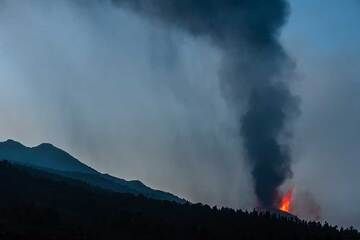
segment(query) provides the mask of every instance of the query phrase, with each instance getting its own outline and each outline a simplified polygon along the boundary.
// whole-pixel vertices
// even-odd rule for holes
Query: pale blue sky
[[[315,194],[328,219],[334,219],[341,223],[360,225],[360,208],[354,206],[354,202],[360,202],[360,193],[356,187],[360,180],[358,172],[360,165],[358,158],[360,154],[360,125],[360,44],[360,2],[355,0],[338,1],[334,0],[291,0],[293,10],[288,23],[284,30],[283,39],[284,44],[296,61],[299,80],[294,86],[294,90],[301,96],[301,105],[302,113],[296,124],[295,139],[293,148],[296,162],[294,168],[296,185],[305,186]]]

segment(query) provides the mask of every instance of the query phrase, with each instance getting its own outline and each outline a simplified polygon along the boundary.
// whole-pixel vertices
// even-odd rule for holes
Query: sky
[[[103,172],[127,179],[139,179],[149,186],[171,192],[195,202],[199,201],[213,205],[247,208],[255,207],[255,199],[249,171],[236,129],[235,117],[223,97],[219,81],[220,62],[223,56],[220,51],[203,40],[150,21],[127,10],[115,7],[111,4],[97,1],[87,4],[67,0],[55,1],[36,0],[32,1],[5,0],[0,3],[0,108],[2,115],[0,122],[1,140],[14,139],[32,147],[43,142],[49,142],[67,151],[85,163]],[[360,226],[360,190],[359,185],[360,125],[360,45],[360,31],[356,24],[360,21],[360,3],[356,0],[290,0],[291,13],[281,35],[281,42],[296,64],[296,77],[291,83],[292,91],[300,98],[300,114],[292,123],[293,135],[291,141],[293,178],[287,184],[294,185],[299,193],[306,193],[321,209],[321,217],[335,224]]]

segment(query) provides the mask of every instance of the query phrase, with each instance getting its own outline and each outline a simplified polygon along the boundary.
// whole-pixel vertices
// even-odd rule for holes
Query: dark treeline
[[[200,204],[179,204],[166,201],[151,200],[143,197],[111,192],[88,186],[84,183],[58,176],[38,170],[13,165],[3,160],[0,164],[0,239],[144,239],[246,239],[250,240],[265,239],[283,240],[281,239],[301,240],[305,239],[318,240],[346,239],[351,240],[360,239],[360,234],[354,228],[344,229],[315,222],[295,221],[270,215],[223,208],[219,209]]]

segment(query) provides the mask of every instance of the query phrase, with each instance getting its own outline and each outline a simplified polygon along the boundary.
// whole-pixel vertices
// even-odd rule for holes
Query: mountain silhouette
[[[13,140],[8,140],[4,142],[0,142],[0,160],[6,160],[13,163],[31,167],[47,171],[48,172],[68,177],[73,179],[80,180],[88,184],[108,190],[123,193],[128,193],[136,195],[142,195],[148,198],[160,200],[174,201],[180,203],[185,203],[186,201],[172,194],[154,189],[148,187],[138,180],[133,181],[129,181],[112,176],[108,174],[103,174],[86,165],[66,152],[48,143],[44,143],[34,147],[27,147],[20,143]]]
[[[43,240],[54,239],[80,240],[115,239],[143,240],[162,239],[182,240],[187,239],[210,239],[214,240],[231,239],[256,240],[274,239],[279,240],[360,240],[360,233],[352,227],[346,229],[319,222],[308,222],[295,218],[290,218],[268,212],[251,212],[226,208],[211,207],[207,205],[190,203],[180,204],[175,202],[150,199],[143,196],[116,192],[98,188],[80,181],[39,169],[0,160],[0,240],[31,239]]]

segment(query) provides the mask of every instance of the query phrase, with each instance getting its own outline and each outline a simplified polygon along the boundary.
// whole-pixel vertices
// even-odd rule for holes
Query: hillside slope
[[[186,201],[172,194],[150,188],[139,181],[128,181],[105,174],[100,173],[84,164],[66,152],[50,144],[41,144],[35,147],[27,147],[18,142],[12,140],[8,140],[4,142],[0,142],[0,160],[7,160],[7,161],[44,170],[53,173],[70,177],[74,179],[81,180],[89,184],[105,189],[123,193],[129,193],[137,195],[142,195],[153,199],[173,201],[180,203],[185,203]]]

